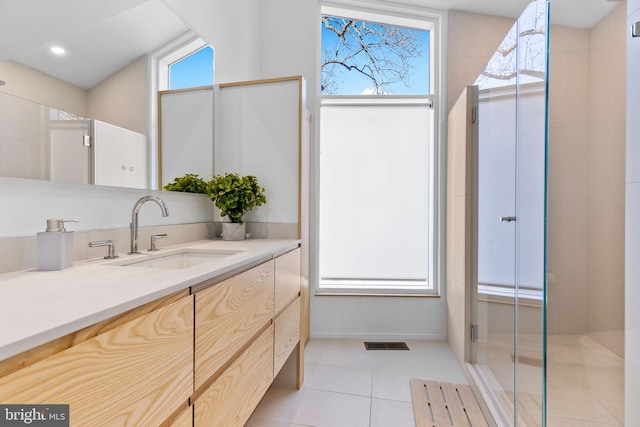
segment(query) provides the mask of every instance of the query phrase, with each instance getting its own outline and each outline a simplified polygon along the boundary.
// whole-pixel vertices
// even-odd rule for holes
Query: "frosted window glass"
[[[432,143],[432,110],[426,105],[394,105],[378,100],[375,105],[323,105],[321,109],[320,190],[320,282],[344,279],[389,281],[388,285],[394,286],[393,281],[420,281],[424,287],[429,274],[430,166]]]

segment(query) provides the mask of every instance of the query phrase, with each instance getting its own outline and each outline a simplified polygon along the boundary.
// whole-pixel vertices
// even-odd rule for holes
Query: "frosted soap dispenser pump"
[[[65,229],[64,222],[73,222],[78,223],[78,220],[66,220],[59,218],[47,219],[47,226],[46,231],[37,233],[37,269],[40,271],[53,271],[65,269],[71,267],[73,263],[74,246],[73,239],[73,232]]]

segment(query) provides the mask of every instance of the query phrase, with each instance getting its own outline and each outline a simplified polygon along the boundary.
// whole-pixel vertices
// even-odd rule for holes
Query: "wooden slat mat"
[[[424,380],[414,378],[410,380],[416,427],[441,427],[446,426],[463,427],[489,427],[469,386],[465,385]]]

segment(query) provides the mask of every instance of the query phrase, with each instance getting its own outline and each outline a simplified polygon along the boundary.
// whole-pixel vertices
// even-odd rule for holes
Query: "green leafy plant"
[[[207,194],[207,182],[203,179],[197,174],[187,174],[182,177],[177,177],[171,182],[164,186],[164,189],[170,191],[186,192],[193,193]]]
[[[216,175],[207,184],[206,192],[214,203],[220,210],[221,216],[227,216],[232,223],[236,223],[243,224],[243,215],[256,206],[260,206],[266,202],[265,190],[260,186],[256,177],[251,175],[241,177],[238,173],[226,173],[223,175]]]

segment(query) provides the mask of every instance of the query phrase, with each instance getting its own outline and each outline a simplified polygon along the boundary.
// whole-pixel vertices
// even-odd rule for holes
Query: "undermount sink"
[[[240,251],[218,250],[185,250],[180,252],[156,256],[150,259],[136,260],[117,264],[121,266],[150,268],[169,269],[184,269],[192,267],[241,252]]]

